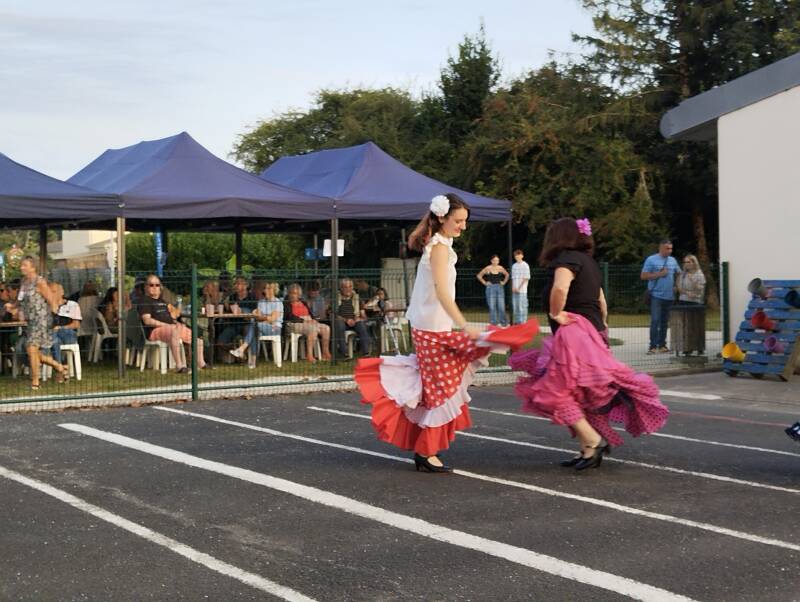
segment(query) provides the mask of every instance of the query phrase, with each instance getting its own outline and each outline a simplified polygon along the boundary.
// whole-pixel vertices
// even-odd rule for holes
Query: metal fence
[[[0,346],[3,352],[0,377],[0,407],[7,409],[24,401],[23,409],[43,409],[75,405],[103,404],[110,398],[169,399],[246,394],[263,387],[286,392],[317,383],[349,385],[355,359],[365,354],[357,334],[339,335],[324,350],[321,335],[307,347],[308,337],[294,336],[284,328],[280,335],[265,335],[249,316],[233,315],[232,302],[208,298],[206,284],[211,280],[232,291],[232,278],[222,272],[166,272],[161,278],[164,299],[181,312],[181,320],[195,335],[195,347],[150,340],[151,336],[140,315],[146,273],[126,276],[126,309],[120,319],[112,304],[102,302],[107,288],[113,281],[110,273],[98,271],[72,273],[61,270],[48,276],[64,285],[67,297],[72,294],[81,308],[82,320],[77,335],[77,346],[61,345],[60,361],[70,366],[72,374],[67,383],[46,368],[40,390],[32,390],[22,327],[0,325]],[[601,265],[608,304],[611,347],[618,358],[638,369],[652,372],[696,369],[718,364],[722,341],[720,310],[719,270],[716,265],[707,274],[710,296],[702,317],[702,342],[689,351],[680,345],[671,353],[647,355],[649,338],[649,311],[641,298],[646,285],[640,278],[640,266]],[[413,264],[405,270],[351,269],[340,275],[352,279],[363,303],[373,297],[377,288],[384,288],[386,314],[372,313],[366,330],[370,355],[410,352],[409,330],[402,314],[415,277]],[[325,300],[335,284],[329,270],[294,270],[257,271],[245,275],[254,297],[261,298],[264,283],[278,283],[281,298],[291,283],[301,284],[305,296],[315,288]],[[457,281],[457,301],[470,322],[480,325],[490,321],[485,288],[476,278],[477,270],[460,268]],[[546,278],[545,271],[534,267],[529,288],[529,316],[538,318],[546,335],[547,325],[541,292]],[[506,371],[506,356],[492,354],[489,370]],[[245,352],[233,354],[253,328],[257,336]],[[505,322],[511,319],[510,285],[504,287]],[[124,323],[124,346],[119,349],[119,323]],[[98,295],[80,294],[90,281]],[[330,326],[330,314],[321,317],[323,324]],[[326,359],[329,351],[335,356],[334,362]],[[121,351],[124,373],[119,372]],[[204,361],[211,369],[198,369]]]

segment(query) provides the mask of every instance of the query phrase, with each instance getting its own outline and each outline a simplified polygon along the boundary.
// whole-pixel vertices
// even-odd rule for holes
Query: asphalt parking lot
[[[597,469],[579,473],[557,466],[575,447],[565,430],[521,413],[510,386],[473,388],[473,429],[458,438],[446,457],[458,470],[450,475],[416,473],[408,455],[377,441],[355,393],[284,396],[56,413],[4,415],[0,421],[0,599],[7,600],[504,600],[800,600],[800,546],[796,526],[800,503],[800,449],[782,430],[800,417],[799,385],[712,374],[658,379],[672,416],[661,434],[627,441]]]

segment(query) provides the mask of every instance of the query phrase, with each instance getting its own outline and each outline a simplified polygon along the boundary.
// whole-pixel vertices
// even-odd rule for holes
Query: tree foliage
[[[176,232],[168,234],[167,270],[189,270],[194,263],[201,269],[220,270],[226,269],[227,264],[234,255],[235,235],[230,233],[194,233]],[[277,234],[245,234],[242,241],[243,263],[255,266],[259,269],[294,267],[295,263],[303,260],[303,248],[307,246],[301,236]],[[152,271],[156,265],[155,246],[152,233],[131,233],[126,238],[126,252],[128,269],[133,272]]]

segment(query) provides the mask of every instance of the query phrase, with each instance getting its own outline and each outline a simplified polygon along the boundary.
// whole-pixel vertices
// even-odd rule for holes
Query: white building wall
[[[721,260],[730,262],[731,315],[730,320],[731,337],[735,336],[750,298],[746,288],[749,281],[757,276],[763,279],[800,279],[800,146],[800,87],[796,87],[724,116],[718,120],[719,185],[719,228]]]
[[[89,245],[116,239],[116,234],[112,231],[88,230],[64,230],[62,233],[62,250],[60,257],[66,258],[84,255],[90,252]]]

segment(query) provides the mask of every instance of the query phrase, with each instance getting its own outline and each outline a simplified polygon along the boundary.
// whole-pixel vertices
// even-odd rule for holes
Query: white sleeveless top
[[[457,256],[452,248],[453,240],[436,232],[425,247],[417,269],[416,278],[406,316],[412,327],[421,330],[437,332],[448,332],[452,330],[453,321],[441,305],[436,295],[430,262],[430,256],[433,245],[442,244],[446,246],[448,250],[447,290],[451,298],[455,299],[456,268]]]

